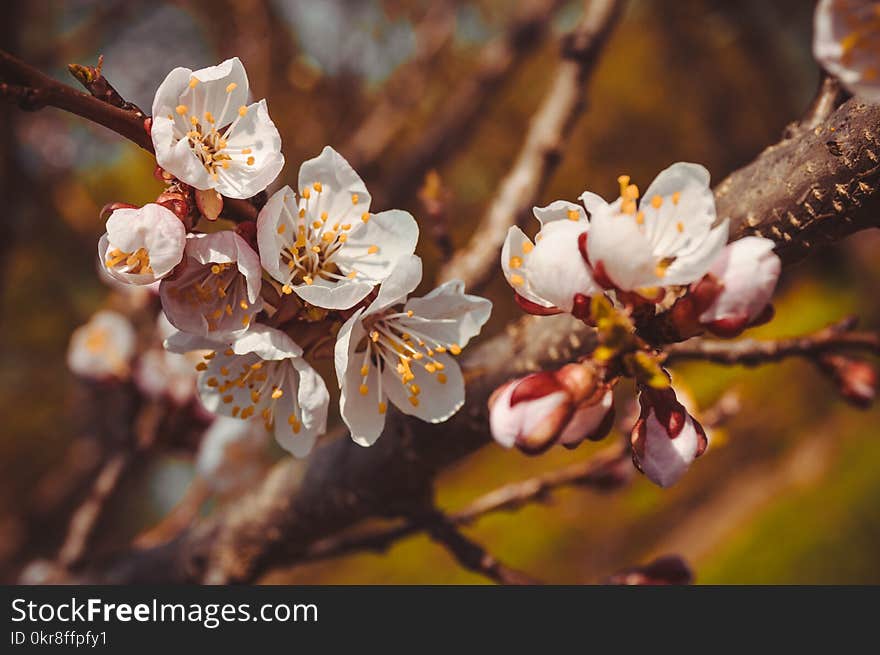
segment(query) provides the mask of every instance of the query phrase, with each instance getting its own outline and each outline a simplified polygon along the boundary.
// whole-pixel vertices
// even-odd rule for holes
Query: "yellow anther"
[[[523,262],[522,258],[515,256],[511,256],[509,262],[509,267],[514,269],[518,268],[522,266]]]
[[[412,310],[407,310],[406,313],[408,317],[412,317],[414,315],[414,311]]]
[[[241,150],[241,154],[247,155],[252,153],[252,149],[250,148],[245,148]]]
[[[622,213],[627,214],[634,214],[636,211],[636,202],[633,200],[625,200],[622,204],[621,209]]]
[[[233,406],[232,411],[232,413],[231,411],[233,417],[237,417],[240,411],[240,407],[238,406]]]
[[[376,245],[372,245],[367,249],[368,254],[374,254],[378,252],[380,248]]]
[[[237,84],[233,82],[232,82],[227,85],[226,89],[226,93],[230,93],[233,91],[237,88]]]
[[[225,307],[225,313],[229,316],[231,316],[233,313],[232,306],[229,304],[228,303]]]
[[[311,194],[311,192],[309,188],[304,188],[302,191],[301,196],[305,199],[309,199]]]
[[[379,340],[380,336],[378,332],[374,330],[370,333],[370,337],[371,341],[375,343]]]
[[[639,196],[639,190],[636,184],[631,184],[627,186],[622,195],[625,199],[632,200],[636,200]]]
[[[672,195],[672,200],[673,204],[677,205],[679,203],[680,197],[681,196],[680,192],[674,192]]]
[[[629,175],[621,175],[616,179],[620,187],[620,195],[623,196],[626,188],[629,184],[631,179]]]
[[[522,245],[522,250],[524,254],[529,254],[534,248],[534,244],[528,241],[524,241]]]
[[[437,370],[435,363],[431,362],[430,363],[424,365],[426,371],[430,373],[435,373]]]
[[[320,219],[322,222],[326,222],[328,219],[328,213],[327,211],[323,211],[320,215]]]
[[[361,367],[360,371],[360,375],[363,377],[367,376],[369,372],[369,366],[366,364]]]
[[[207,369],[208,368],[207,364],[203,362],[199,362],[194,368],[198,371],[203,371]]]
[[[322,251],[321,250],[320,246],[316,245],[310,248],[311,251],[317,254],[318,254]]]
[[[653,208],[658,209],[662,206],[663,200],[663,198],[659,195],[654,195],[651,200],[651,204]]]
[[[312,228],[316,230],[321,228],[322,227],[322,223],[319,221],[314,221],[312,224]]]
[[[276,400],[282,397],[283,395],[283,390],[280,388],[276,388],[272,393],[271,395],[272,399],[276,399]]]
[[[260,401],[261,394],[257,391],[256,390],[252,390],[250,395],[253,403],[256,404]]]
[[[368,386],[365,384],[361,384],[359,387],[359,392],[360,394],[365,396],[368,394],[369,390]]]
[[[351,271],[346,277],[349,279],[354,279],[356,278],[358,274],[357,271]]]
[[[306,212],[305,208],[301,208],[298,213],[299,217],[302,218],[304,217]]]
[[[345,243],[347,240],[347,235],[345,234],[340,234],[338,237],[338,241],[341,243]]]
[[[250,166],[254,165],[255,159],[253,156],[249,156],[246,161],[246,164]]]
[[[211,377],[207,379],[206,384],[211,387],[217,387],[219,383],[216,377]]]
[[[460,354],[462,350],[460,346],[456,343],[454,343],[449,346],[449,350],[451,354],[455,355],[459,355]]]
[[[278,234],[282,234],[284,233],[286,229],[286,225],[282,223],[278,226],[277,231]]]
[[[247,406],[241,413],[241,417],[242,419],[246,419],[250,417],[254,414],[255,408],[252,406]]]
[[[366,212],[362,214],[361,219],[363,223],[367,223],[369,221],[370,217],[369,213]]]
[[[244,300],[241,300],[239,304],[240,308],[244,310],[248,309],[249,307],[248,303]]]
[[[682,222],[680,220],[678,223],[677,221],[676,227],[677,231],[681,233],[684,231],[684,226]]]
[[[215,121],[213,114],[209,111],[204,112],[205,119],[206,121],[213,124]]]
[[[359,195],[356,193],[351,194],[352,204],[357,204],[359,200]]]
[[[313,283],[313,278],[310,276],[304,276],[303,278],[304,282],[308,285],[312,285]]]
[[[316,182],[312,185],[315,191],[320,193],[322,190],[322,185],[320,182]]]
[[[175,110],[177,114],[182,116],[187,114],[188,112],[188,107],[185,105],[181,104],[176,107]]]
[[[322,237],[322,240],[328,243],[332,242],[336,237],[335,233],[331,231],[328,231],[323,233],[321,239]]]
[[[638,211],[636,215],[636,220],[637,224],[641,225],[644,224],[644,218],[645,216],[643,211]]]
[[[234,398],[232,395],[227,395],[222,397],[222,399],[225,404],[228,404],[232,402]]]
[[[251,363],[250,368],[252,370],[259,370],[263,367],[263,363],[261,362],[256,362],[252,364]]]
[[[226,376],[230,375],[229,374],[229,369],[225,366],[221,366],[220,371],[221,375]],[[231,356],[235,353],[230,349],[227,351],[228,355],[226,356]]]
[[[415,407],[419,406],[419,401],[418,397],[414,396],[410,396],[408,399],[411,405]]]
[[[520,274],[515,274],[510,276],[510,283],[515,286],[520,286],[524,283],[524,279]]]
[[[251,317],[247,315],[246,315],[242,318],[241,323],[243,327],[247,327],[250,323]]]
[[[378,412],[381,414],[385,414],[387,410],[387,406],[385,402],[379,402],[378,405]]]
[[[410,390],[413,395],[416,396],[420,394],[421,390],[419,386],[415,384],[410,385]]]
[[[286,284],[282,287],[282,293],[286,295],[287,295],[291,294],[293,290],[291,286]]]
[[[445,374],[441,373],[439,373],[436,377],[437,381],[441,384],[445,384],[447,382],[447,378]]]
[[[238,113],[240,117],[244,117],[247,113],[248,112],[248,108],[246,106],[242,106],[238,109]]]
[[[580,217],[578,210],[574,209],[570,209],[567,213],[568,219],[574,221],[578,221]]]
[[[211,266],[211,272],[216,275],[220,273],[221,271],[221,267],[217,264],[215,264]]]
[[[189,82],[189,88],[194,88],[198,85],[199,81],[197,78],[193,77],[192,76]]]

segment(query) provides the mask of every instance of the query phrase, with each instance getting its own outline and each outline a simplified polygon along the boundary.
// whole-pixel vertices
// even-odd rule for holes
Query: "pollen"
[[[524,254],[529,254],[534,248],[534,244],[528,241],[525,241],[522,245],[522,250]]]
[[[352,204],[358,204],[359,200],[359,195],[356,193],[351,194]]]
[[[189,88],[194,88],[198,85],[199,81],[196,77],[192,77],[189,82]]]
[[[681,233],[682,232],[684,231],[684,226],[682,222],[680,220],[678,223],[677,221],[676,227],[677,231]]]
[[[373,343],[375,343],[379,341],[379,337],[380,337],[379,333],[376,331],[372,331],[370,334],[370,338]]]
[[[369,213],[366,212],[362,214],[361,219],[363,223],[367,223],[369,221],[370,217]]]
[[[441,384],[446,384],[447,380],[447,376],[443,373],[439,373],[436,377],[437,381]]]
[[[205,119],[206,121],[213,124],[215,121],[213,114],[209,111],[204,112]]]
[[[387,410],[387,404],[384,402],[379,402],[378,405],[378,412],[381,414],[385,414]]]
[[[361,384],[359,387],[359,393],[364,396],[368,395],[369,390],[368,386],[365,384]]]
[[[509,261],[509,267],[514,269],[522,267],[523,261],[520,257],[516,256],[512,256]]]
[[[415,407],[419,407],[419,400],[417,396],[410,396],[408,399],[411,405]]]
[[[177,106],[175,110],[177,114],[183,116],[187,114],[188,112],[188,107],[182,104]]]
[[[233,82],[227,85],[226,89],[226,93],[230,93],[236,89],[237,88],[237,84]]]
[[[232,402],[234,398],[232,395],[227,395],[222,397],[222,399],[225,404],[228,404]]]
[[[194,368],[198,371],[204,371],[208,368],[207,364],[203,362],[199,362]]]
[[[580,217],[578,210],[574,209],[570,209],[567,213],[568,219],[572,221],[578,221]]]
[[[254,165],[255,159],[253,156],[249,156],[246,161],[247,165],[251,166]]]
[[[248,147],[241,150],[241,154],[246,155],[250,154],[252,153],[252,149]]]
[[[365,364],[361,367],[360,372],[361,376],[364,377],[368,375],[369,371],[369,366]]]
[[[279,388],[276,388],[272,393],[271,395],[272,399],[276,400],[282,397],[283,395],[283,390]]]
[[[676,192],[672,194],[672,200],[673,204],[677,205],[679,203],[680,197],[681,196],[680,192]]]
[[[286,295],[287,295],[291,294],[293,290],[291,286],[286,284],[282,287],[282,293]]]
[[[510,276],[510,283],[514,285],[515,286],[520,286],[524,283],[524,279],[521,275],[515,274]]]
[[[451,354],[455,355],[459,355],[462,351],[461,347],[456,343],[454,343],[449,346],[449,350]]]
[[[282,223],[278,226],[277,231],[278,234],[282,234],[284,233],[286,229],[286,225]]]
[[[631,179],[629,175],[621,175],[616,179],[620,187],[620,195],[624,196],[625,191],[630,182]]]
[[[410,389],[411,393],[415,396],[419,395],[421,391],[420,387],[416,384],[411,384]]]
[[[240,117],[243,117],[247,115],[248,109],[246,106],[242,106],[238,109],[238,113]]]
[[[643,211],[638,211],[636,215],[636,221],[638,225],[640,225],[644,224],[644,220],[645,216]]]
[[[368,254],[374,254],[378,252],[380,248],[376,245],[372,245],[367,249]]]
[[[241,300],[239,304],[240,308],[244,310],[248,309],[249,307],[248,303],[244,300]]]

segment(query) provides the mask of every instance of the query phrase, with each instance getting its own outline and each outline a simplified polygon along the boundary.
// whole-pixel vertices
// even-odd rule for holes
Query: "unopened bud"
[[[660,390],[647,387],[640,389],[639,399],[641,413],[632,431],[631,437],[633,461],[636,467],[655,483],[662,487],[670,486],[679,480],[689,468],[692,462],[706,450],[708,442],[704,429],[677,399],[672,387]]]
[[[693,582],[693,574],[689,566],[679,557],[674,555],[659,558],[645,565],[617,572],[606,580],[607,584],[639,586],[648,585],[687,585]]]
[[[594,367],[587,363],[569,364],[554,372],[540,372],[514,380],[497,389],[490,399],[490,427],[494,438],[505,447],[515,446],[529,454],[537,454],[558,443],[571,448],[588,438],[599,439],[607,434],[612,424],[612,393],[610,387],[601,382]]]
[[[216,191],[212,189],[205,190],[195,189],[194,192],[196,203],[201,214],[211,221],[216,221],[223,209],[223,197]]]

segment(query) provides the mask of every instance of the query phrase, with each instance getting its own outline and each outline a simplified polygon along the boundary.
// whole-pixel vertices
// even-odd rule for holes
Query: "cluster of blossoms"
[[[663,487],[675,483],[707,446],[705,431],[677,399],[652,345],[637,329],[639,322],[664,320],[680,340],[707,331],[727,339],[770,317],[770,303],[781,268],[772,240],[748,236],[728,244],[728,221],[718,222],[707,170],[699,165],[679,162],[661,172],[643,195],[628,176],[619,176],[620,197],[609,203],[591,191],[580,195],[581,205],[561,200],[533,211],[541,226],[533,241],[517,227],[510,228],[500,262],[520,307],[535,315],[568,313],[596,328],[600,343],[591,357],[553,372],[540,372],[506,383],[490,400],[491,431],[499,443],[536,454],[557,443],[571,448],[585,439],[602,439],[613,426],[612,388],[622,376],[636,379],[641,413],[632,430],[633,461],[652,480]]]
[[[306,456],[326,428],[330,397],[326,383],[313,365],[321,356],[333,356],[340,393],[340,413],[357,444],[372,445],[383,431],[388,403],[425,421],[441,422],[453,415],[464,403],[464,381],[455,357],[481,329],[492,311],[489,300],[465,294],[462,282],[448,282],[421,298],[410,297],[422,279],[421,261],[414,253],[420,231],[414,218],[404,210],[370,212],[371,197],[360,177],[340,154],[329,147],[301,166],[296,188],[285,186],[267,198],[265,191],[284,167],[280,137],[263,102],[248,104],[248,78],[238,58],[198,71],[178,67],[167,76],[155,95],[152,118],[147,122],[158,162],[157,176],[167,184],[155,202],[141,207],[111,204],[105,232],[98,244],[99,263],[114,280],[126,285],[159,286],[165,352],[150,351],[140,358],[136,379],[144,390],[175,387],[178,400],[195,387],[203,406],[214,415],[248,422],[248,429],[218,431],[235,436],[217,442],[237,442],[256,422],[272,432],[279,444],[298,457]],[[97,377],[125,375],[134,351],[135,333],[119,315],[99,314],[75,335],[70,352],[73,371]],[[230,199],[247,202],[257,212],[256,219],[226,224]]]

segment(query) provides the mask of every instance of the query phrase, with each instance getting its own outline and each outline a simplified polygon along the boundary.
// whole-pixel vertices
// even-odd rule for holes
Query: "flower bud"
[[[685,561],[675,554],[656,559],[645,565],[623,570],[612,575],[606,580],[606,584],[635,586],[658,585],[683,585],[692,584],[694,577],[692,571]]]
[[[662,487],[671,486],[681,478],[694,460],[704,452],[708,445],[706,434],[699,422],[691,416],[678,400],[672,388],[660,390],[643,387],[639,395],[640,415],[633,429],[631,436],[633,462],[650,480]]]
[[[126,379],[130,372],[130,362],[134,354],[136,345],[136,334],[130,322],[122,315],[109,310],[102,310],[94,314],[88,323],[76,329],[71,336],[67,356],[67,363],[72,372],[80,376],[101,381],[109,378]]]
[[[727,245],[711,266],[707,277],[716,279],[709,283],[718,286],[715,297],[699,316],[699,322],[717,335],[723,337],[734,337],[763,317],[772,297],[780,274],[781,264],[779,257],[773,252],[774,244],[773,240],[757,237],[745,237]],[[698,294],[704,282],[700,282],[692,292]]]
[[[572,449],[585,439],[601,439],[609,432],[613,421],[612,392],[609,386],[601,382],[595,369],[589,364],[576,363],[567,365],[554,372],[543,371],[514,380],[497,389],[490,399],[490,427],[494,438],[505,447],[515,446],[527,454],[538,454],[557,443]]]

